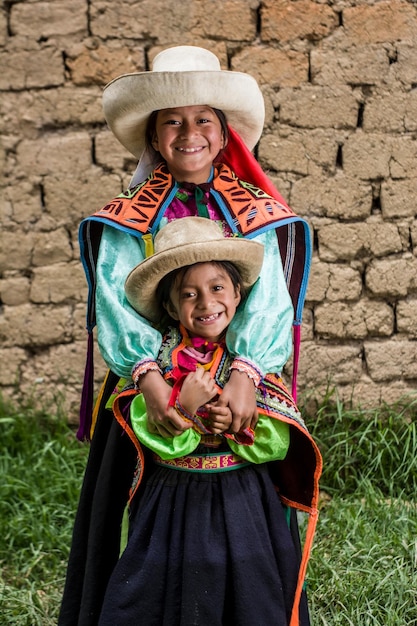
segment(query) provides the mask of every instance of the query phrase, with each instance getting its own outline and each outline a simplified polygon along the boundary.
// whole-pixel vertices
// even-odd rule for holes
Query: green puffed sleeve
[[[179,435],[172,437],[163,437],[157,433],[149,433],[146,406],[143,394],[139,394],[133,399],[130,409],[130,417],[133,430],[141,443],[165,460],[176,459],[190,454],[198,447],[202,436],[191,427]],[[255,442],[251,445],[238,444],[231,439],[227,439],[227,443],[231,450],[242,458],[252,463],[259,464],[271,461],[285,459],[290,443],[289,425],[276,419],[260,415],[255,431]]]
[[[192,453],[197,447],[201,440],[201,436],[192,428],[187,429],[179,435],[172,437],[163,437],[157,433],[149,433],[148,426],[146,405],[143,394],[139,394],[133,400],[130,409],[130,415],[132,427],[140,442],[148,448],[159,455],[162,459],[167,460],[175,459]]]
[[[249,445],[242,445],[228,438],[228,444],[232,451],[251,463],[259,464],[276,460],[280,460],[284,459],[288,451],[290,443],[290,430],[288,424],[274,418],[260,415],[255,430],[255,438],[253,444]]]

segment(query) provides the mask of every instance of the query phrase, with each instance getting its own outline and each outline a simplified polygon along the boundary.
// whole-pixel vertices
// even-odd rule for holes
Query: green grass
[[[321,487],[323,491],[321,511],[313,550],[308,572],[309,597],[314,626],[415,626],[417,622],[417,509],[416,498],[417,476],[417,402],[410,401],[391,406],[383,405],[374,411],[349,408],[329,397],[318,409],[316,414],[308,419],[309,426],[322,452],[324,465]]]
[[[362,500],[334,498],[322,511],[308,574],[310,603],[314,626],[322,625],[383,626],[410,626],[417,623],[416,537],[417,531],[416,505],[401,499],[389,502],[369,488],[366,495]]]
[[[88,450],[76,441],[73,433],[62,418],[45,415],[28,407],[13,408],[1,403],[0,408],[0,432],[2,449],[0,456],[0,515],[2,530],[0,537],[0,612],[2,624],[21,626],[51,626],[56,624],[68,555],[75,509]]]
[[[322,451],[324,462],[321,509],[317,532],[308,571],[308,587],[313,626],[417,626],[417,510],[416,506],[417,460],[417,401],[365,411],[345,406],[330,397],[306,420]],[[21,626],[51,626],[56,624],[71,538],[72,526],[88,448],[78,443],[63,417],[33,410],[30,406],[11,407],[0,403],[0,432],[2,447],[0,458],[0,510],[2,529],[0,536],[0,615],[2,624]]]
[[[333,402],[331,394],[317,410],[316,414],[307,420],[311,432],[318,444],[325,460],[321,488],[331,494],[347,495],[363,491],[367,492],[368,488],[380,490],[385,496],[399,496],[403,494],[415,494],[417,486],[417,400],[397,404],[393,406],[382,405],[376,409],[368,410],[348,408],[338,401]]]

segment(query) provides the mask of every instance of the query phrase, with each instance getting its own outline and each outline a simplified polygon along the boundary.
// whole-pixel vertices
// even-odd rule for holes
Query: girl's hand
[[[236,370],[232,370],[229,380],[224,387],[223,391],[217,402],[217,406],[226,406],[230,408],[232,415],[232,423],[229,429],[230,433],[237,433],[247,427],[255,428],[258,420],[258,415],[255,392],[255,386],[252,380],[243,372]]]
[[[199,407],[203,405],[217,395],[217,390],[215,384],[208,371],[207,371],[200,367],[198,367],[195,372],[190,372],[186,377],[182,386],[179,397],[179,401],[186,411],[193,415],[195,414]]]
[[[205,405],[205,406],[209,413],[210,427],[213,434],[220,434],[228,430],[232,423],[232,415],[231,411],[228,407],[224,406],[220,406],[219,407],[217,403],[213,404],[209,403]]]
[[[147,408],[148,428],[149,432],[154,433],[158,433],[163,437],[167,438],[179,435],[192,426],[181,418],[173,407],[168,407],[172,389],[166,382],[162,376],[158,371],[149,371],[140,378],[140,388],[144,396]]]

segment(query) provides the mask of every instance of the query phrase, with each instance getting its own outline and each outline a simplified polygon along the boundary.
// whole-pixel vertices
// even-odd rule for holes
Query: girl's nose
[[[194,134],[195,130],[195,126],[192,124],[188,122],[184,121],[181,127],[181,134],[186,137],[190,136],[190,135]]]
[[[202,293],[204,294],[200,294],[200,296],[198,300],[198,304],[199,308],[203,309],[207,309],[211,306],[212,302],[212,294],[210,293]]]

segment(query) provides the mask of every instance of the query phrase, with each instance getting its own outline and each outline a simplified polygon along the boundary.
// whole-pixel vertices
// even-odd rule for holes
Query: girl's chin
[[[218,329],[208,327],[206,325],[202,327],[202,326],[194,327],[194,330],[190,334],[191,338],[193,336],[199,337],[211,342],[218,342],[223,335],[225,329],[216,330]]]
[[[197,184],[201,184],[206,183],[211,173],[211,165],[207,168],[193,168],[191,165],[177,168],[173,166],[172,167],[168,166],[168,168],[175,179],[180,182],[187,182]]]

